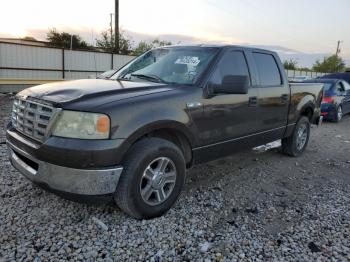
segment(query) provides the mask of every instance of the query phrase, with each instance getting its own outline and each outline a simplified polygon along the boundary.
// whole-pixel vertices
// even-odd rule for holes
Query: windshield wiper
[[[117,78],[112,80],[123,81],[131,81],[130,78],[122,77]]]
[[[167,82],[163,80],[163,79],[156,75],[150,74],[151,75],[145,74],[131,74],[131,76],[137,77],[143,79],[149,80],[154,82],[163,83],[167,83]]]

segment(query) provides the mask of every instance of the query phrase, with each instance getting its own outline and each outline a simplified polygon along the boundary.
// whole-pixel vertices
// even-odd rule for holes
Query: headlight
[[[52,135],[62,137],[84,139],[108,139],[110,130],[110,120],[108,116],[103,114],[82,112],[70,111],[63,110],[60,114],[55,125],[53,129]]]

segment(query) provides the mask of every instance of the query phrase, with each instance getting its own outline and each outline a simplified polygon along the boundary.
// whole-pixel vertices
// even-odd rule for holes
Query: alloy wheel
[[[140,183],[140,190],[143,201],[149,205],[153,206],[161,204],[169,198],[174,188],[176,182],[176,178],[177,174],[175,165],[173,161],[169,158],[165,157],[160,157],[153,160],[147,167],[144,171]]]
[[[301,151],[305,145],[307,140],[308,134],[308,129],[306,124],[301,124],[303,125],[300,125],[298,130],[297,133],[296,145],[298,150]]]
[[[337,121],[340,121],[341,120],[343,115],[342,111],[342,107],[340,106],[339,105],[337,112]]]

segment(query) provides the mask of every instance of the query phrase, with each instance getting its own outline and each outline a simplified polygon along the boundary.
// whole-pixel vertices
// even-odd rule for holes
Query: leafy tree
[[[348,68],[345,68],[345,72],[349,72],[350,74],[350,67],[346,67]]]
[[[152,43],[154,46],[155,47],[160,47],[165,46],[172,45],[172,42],[170,41],[161,41],[158,39],[156,39],[152,41]]]
[[[54,28],[47,33],[47,37],[45,38],[49,41],[49,45],[62,48],[67,48],[68,50],[71,46],[71,41],[72,43],[72,49],[93,49],[93,47],[89,45],[78,35],[73,34],[73,35],[70,34],[66,32],[59,32]]]
[[[39,41],[33,37],[29,36],[26,36],[22,38],[22,40],[35,41]]]
[[[284,63],[284,68],[287,70],[296,70],[297,68],[298,61],[297,63],[297,61],[293,59],[288,59],[290,60],[285,60]]]
[[[110,31],[106,30],[101,33],[101,37],[100,39],[96,39],[96,43],[97,47],[107,52],[114,53],[115,51],[115,34],[110,35]],[[125,36],[124,37],[123,33],[119,33],[119,54],[123,54],[126,55],[131,53],[131,40]]]
[[[308,71],[306,72],[312,71],[310,68],[306,67],[300,67],[302,68],[297,68],[297,70],[304,71]]]
[[[330,73],[333,72],[341,72],[345,70],[345,64],[342,58],[336,55],[332,55],[332,56],[323,58],[323,61],[317,60],[313,66],[313,70],[320,72]]]
[[[132,54],[137,56],[142,54],[154,48],[164,46],[171,45],[173,44],[169,41],[161,41],[157,39],[156,39],[149,43],[148,43],[144,41],[139,42],[139,43],[135,49],[133,50]]]
[[[153,45],[150,43],[148,43],[144,41],[140,41],[136,48],[133,50],[132,54],[136,56],[138,56],[144,53],[153,48]]]

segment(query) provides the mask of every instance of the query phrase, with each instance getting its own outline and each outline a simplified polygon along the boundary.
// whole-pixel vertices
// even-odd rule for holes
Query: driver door
[[[257,143],[257,138],[254,134],[260,129],[257,123],[257,108],[258,92],[256,88],[251,87],[251,80],[249,72],[248,65],[244,51],[240,49],[233,48],[225,52],[216,66],[210,79],[210,82],[215,85],[220,85],[224,76],[230,75],[237,76],[248,76],[250,82],[250,86],[248,90],[248,94],[222,94],[218,93],[209,98],[203,100],[203,116],[195,121],[199,131],[199,140],[201,147],[198,152],[201,159],[206,161],[224,156],[242,148],[248,147]],[[211,154],[203,152],[209,149]]]

